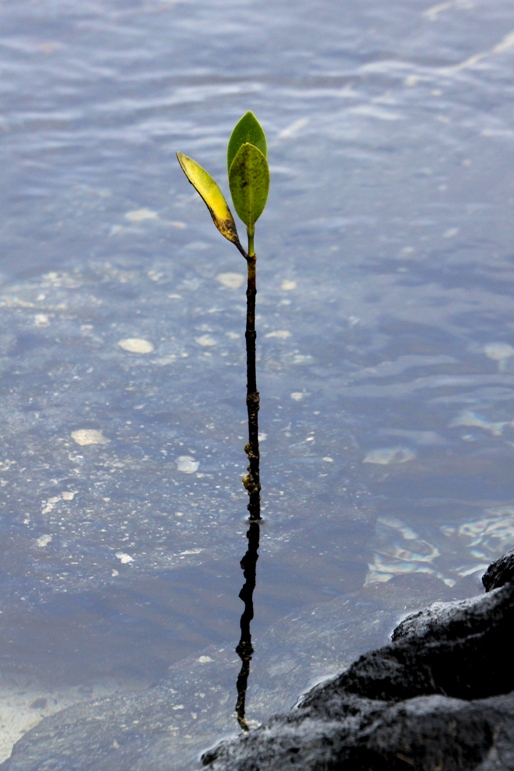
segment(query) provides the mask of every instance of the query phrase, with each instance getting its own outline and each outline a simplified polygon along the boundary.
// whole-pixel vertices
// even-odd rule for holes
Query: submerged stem
[[[239,595],[245,606],[243,613],[240,620],[241,635],[236,651],[241,660],[242,664],[237,680],[237,693],[236,714],[238,722],[243,731],[250,731],[245,718],[246,696],[250,671],[250,665],[254,650],[252,644],[250,625],[254,615],[253,594],[256,583],[256,566],[258,558],[258,553],[260,534],[260,526],[258,521],[251,521],[247,532],[248,546],[247,552],[241,561],[241,567],[244,573],[245,581]]]

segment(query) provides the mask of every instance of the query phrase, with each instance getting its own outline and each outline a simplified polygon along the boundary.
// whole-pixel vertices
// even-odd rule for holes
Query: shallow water
[[[272,183],[269,205],[259,224],[258,366],[261,397],[263,516],[252,634],[255,647],[246,709],[251,724],[292,703],[313,681],[336,671],[362,650],[383,643],[399,615],[428,601],[477,592],[483,566],[514,544],[514,415],[513,218],[512,58],[514,54],[514,7],[501,1],[426,3],[234,2],[94,2],[5,0],[0,4],[2,281],[0,288],[2,558],[0,564],[3,759],[24,730],[49,717],[20,742],[5,769],[37,769],[62,767],[155,769],[192,767],[201,749],[238,728],[234,713],[242,574],[238,563],[246,549],[245,492],[239,480],[245,465],[244,263],[234,247],[222,240],[176,163],[175,150],[187,152],[222,180],[229,129],[246,109],[254,109],[269,136]],[[94,733],[99,710],[104,734]]]

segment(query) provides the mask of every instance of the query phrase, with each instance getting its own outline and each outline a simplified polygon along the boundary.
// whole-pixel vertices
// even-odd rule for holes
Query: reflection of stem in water
[[[239,724],[244,731],[250,731],[245,718],[245,705],[251,659],[254,651],[252,646],[250,625],[254,615],[253,602],[253,593],[256,583],[256,565],[258,558],[260,527],[258,521],[250,521],[249,528],[247,532],[248,546],[247,552],[241,561],[241,567],[244,573],[245,582],[239,595],[245,606],[243,613],[240,620],[241,636],[236,651],[242,662],[241,669],[237,679],[237,694],[236,713]]]

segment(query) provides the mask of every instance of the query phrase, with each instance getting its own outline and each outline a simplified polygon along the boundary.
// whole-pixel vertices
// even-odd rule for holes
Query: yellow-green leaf
[[[267,143],[264,131],[253,113],[249,110],[238,122],[234,128],[230,137],[227,150],[227,165],[229,173],[230,168],[235,157],[242,144],[247,143],[252,144],[260,150],[266,159],[267,157]]]
[[[201,167],[197,162],[182,153],[177,152],[177,160],[189,181],[197,191],[207,206],[216,227],[222,235],[242,250],[239,240],[235,221],[224,196],[219,186],[206,170]]]
[[[270,178],[268,163],[262,152],[252,144],[244,143],[239,149],[231,165],[229,172],[229,183],[233,202],[237,213],[248,229],[249,233],[253,234],[255,224],[265,207],[269,190]]]

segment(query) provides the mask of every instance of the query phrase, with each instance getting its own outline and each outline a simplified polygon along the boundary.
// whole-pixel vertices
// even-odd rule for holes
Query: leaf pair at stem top
[[[255,224],[265,208],[269,189],[270,177],[267,159],[267,144],[264,131],[252,112],[247,112],[236,125],[228,142],[227,159],[229,185],[235,210],[247,228],[249,249],[246,253],[240,243],[235,222],[221,189],[208,172],[192,159],[179,152],[177,158],[185,174],[207,205],[214,223],[223,236],[236,245],[245,257],[253,257],[253,241]]]

